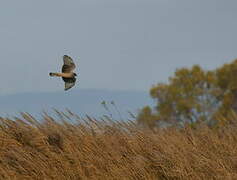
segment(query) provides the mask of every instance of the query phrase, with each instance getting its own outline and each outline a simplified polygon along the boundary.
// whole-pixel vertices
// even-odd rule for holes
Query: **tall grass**
[[[38,121],[30,115],[26,113],[22,113],[20,118],[0,118],[0,179],[237,179],[237,125],[234,125],[213,130],[204,125],[196,129],[192,129],[188,126],[182,129],[171,128],[155,131],[151,131],[138,127],[135,122],[111,121],[109,118],[105,120],[96,120],[89,117],[83,119],[70,112],[65,113],[57,112],[58,116],[57,121],[45,113],[42,121]]]

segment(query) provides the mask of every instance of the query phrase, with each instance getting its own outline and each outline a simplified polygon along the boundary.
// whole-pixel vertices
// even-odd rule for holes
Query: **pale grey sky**
[[[148,90],[154,84],[161,81],[166,81],[176,68],[195,64],[199,64],[205,68],[212,69],[231,61],[237,57],[237,0],[231,0],[103,0],[42,0],[38,1],[26,0],[13,0],[0,2],[0,75],[0,94],[24,92],[53,91],[63,91],[63,82],[59,79],[48,78],[49,71],[56,71],[61,68],[63,55],[67,54],[74,58],[78,66],[79,81],[75,88],[92,88],[134,90]]]

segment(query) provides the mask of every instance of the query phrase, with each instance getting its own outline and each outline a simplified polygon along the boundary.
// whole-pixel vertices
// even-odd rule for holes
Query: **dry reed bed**
[[[88,117],[85,121],[81,120],[73,124],[69,122],[69,118],[80,119],[71,113],[66,114],[58,112],[60,123],[47,115],[45,115],[44,120],[40,123],[28,114],[22,114],[22,118],[16,118],[12,120],[4,118],[0,118],[0,179],[237,179],[237,131],[235,125],[231,128],[224,128],[217,130],[212,130],[205,126],[199,128],[195,130],[189,128],[179,129],[171,128],[154,132],[141,129],[131,122],[125,123],[106,121],[98,121]]]

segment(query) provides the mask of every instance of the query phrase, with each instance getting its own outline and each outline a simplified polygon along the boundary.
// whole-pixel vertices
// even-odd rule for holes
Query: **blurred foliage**
[[[139,117],[138,119],[138,123],[143,125],[145,127],[149,127],[147,128],[151,129],[156,126],[157,118],[158,118],[157,115],[153,114],[152,115],[152,110],[149,106],[145,106],[147,107],[144,107],[141,111],[138,116]]]
[[[230,64],[226,64],[219,68],[211,71],[204,70],[198,64],[190,68],[185,68],[177,69],[174,75],[170,77],[168,83],[160,83],[154,86],[150,90],[150,95],[156,102],[156,107],[153,108],[149,107],[144,107],[140,112],[138,118],[138,123],[149,127],[158,125],[160,121],[169,123],[170,124],[180,124],[191,123],[191,124],[203,122],[210,124],[216,124],[217,119],[222,116],[227,116],[232,110],[237,111],[237,59]]]

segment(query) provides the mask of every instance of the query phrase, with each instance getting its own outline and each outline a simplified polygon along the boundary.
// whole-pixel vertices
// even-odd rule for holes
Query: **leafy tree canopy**
[[[195,65],[191,68],[185,68],[177,69],[174,75],[170,77],[168,83],[160,83],[152,87],[150,91],[151,97],[156,101],[157,105],[153,110],[149,107],[144,107],[140,112],[138,119],[139,124],[147,124],[147,126],[155,126],[159,120],[171,123],[185,123],[209,122],[214,120],[217,115],[227,115],[232,109],[237,111],[237,59],[230,64],[226,64],[216,70],[210,71],[202,69],[199,65]]]

